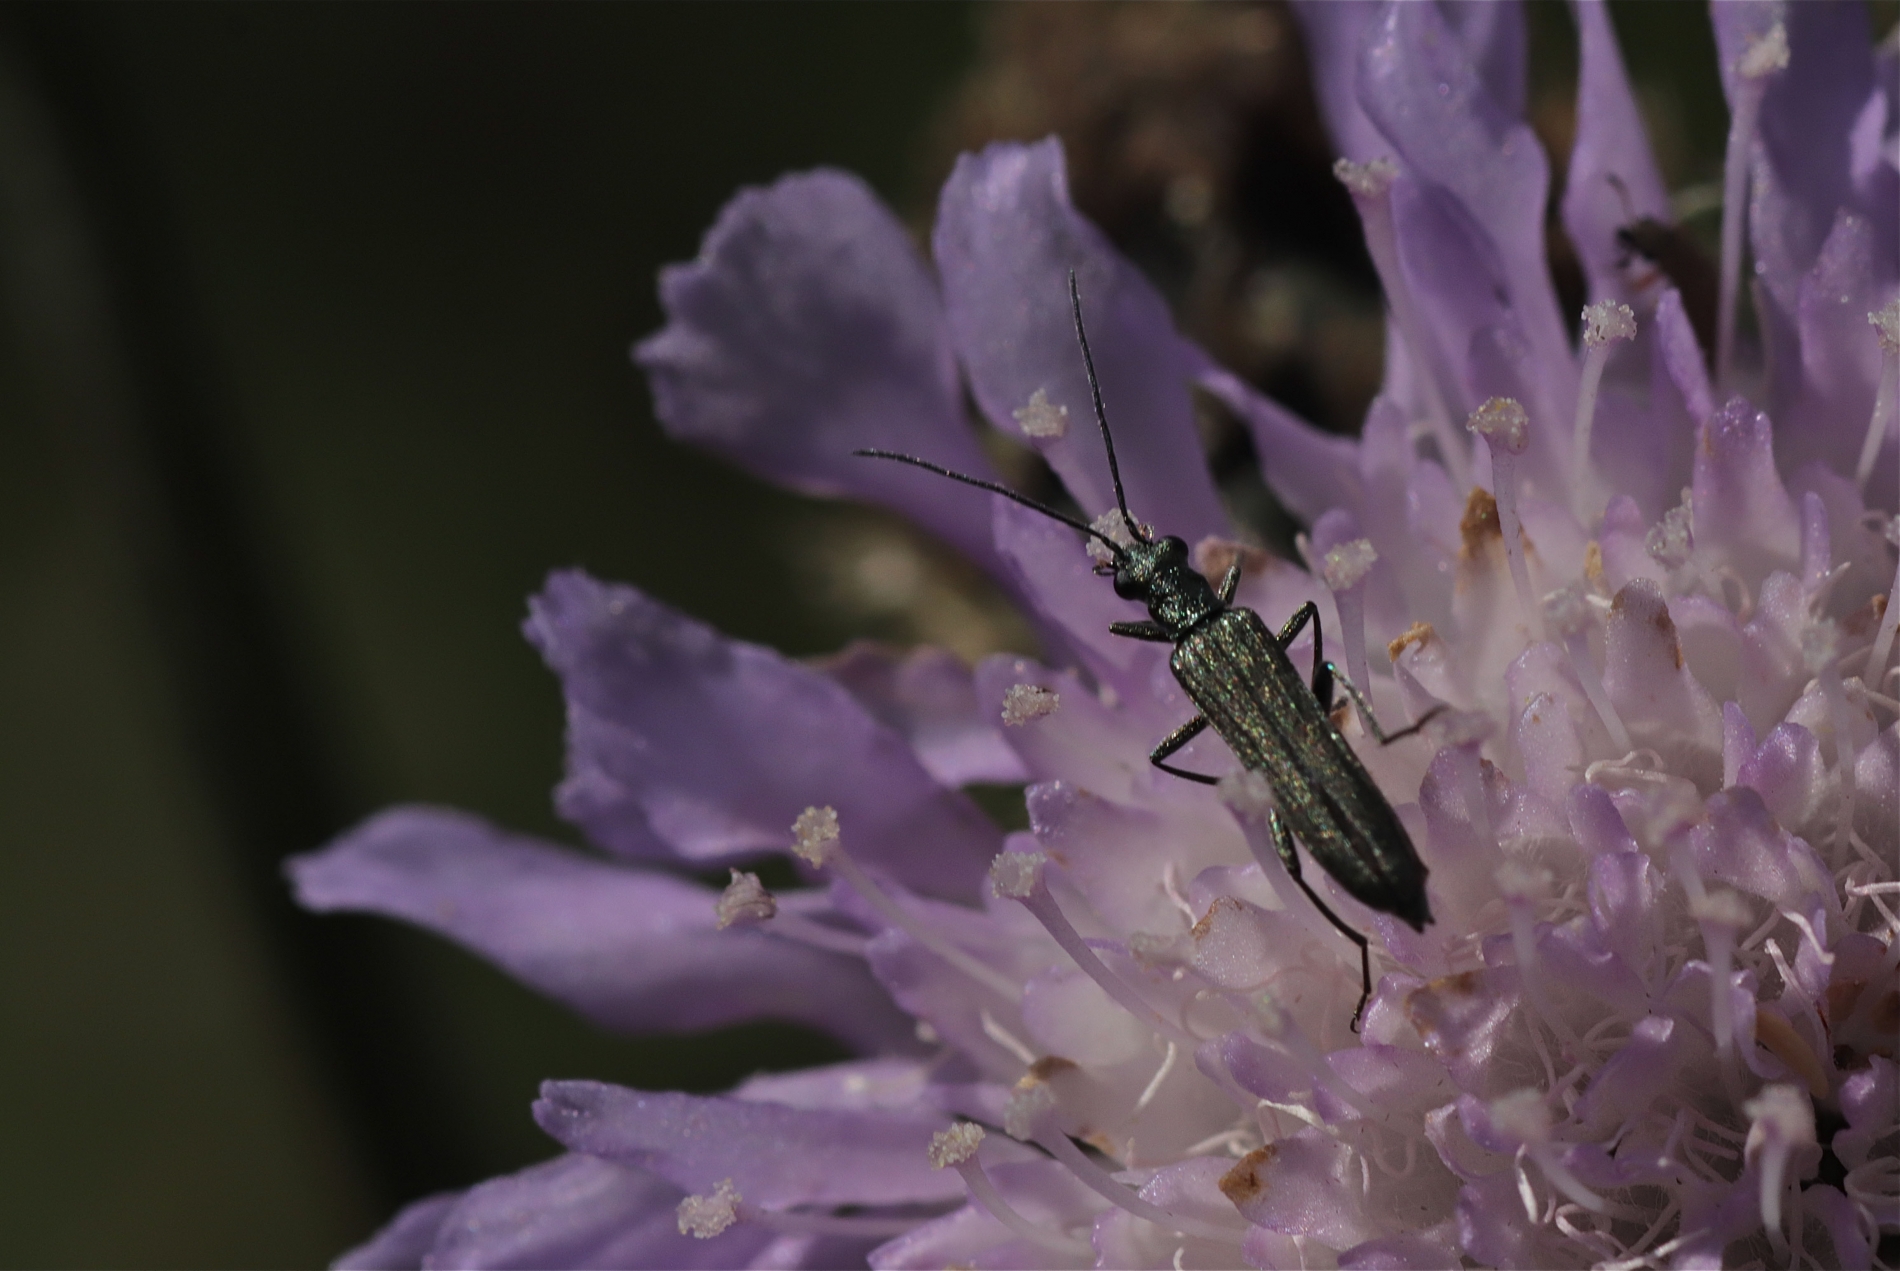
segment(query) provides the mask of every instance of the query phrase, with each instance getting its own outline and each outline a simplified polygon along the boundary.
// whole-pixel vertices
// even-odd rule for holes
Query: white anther
[[[1505,860],[1494,872],[1494,880],[1506,901],[1530,901],[1549,893],[1554,878],[1549,870],[1514,860]]]
[[[1011,412],[1026,436],[1038,439],[1060,438],[1067,432],[1069,411],[1066,406],[1050,402],[1046,389],[1040,387],[1035,390],[1026,406]]]
[[[1868,313],[1868,322],[1876,328],[1882,349],[1890,355],[1900,353],[1900,299],[1895,299],[1879,310]]]
[[[1046,855],[1040,852],[1005,852],[998,854],[988,872],[994,895],[1004,899],[1023,900],[1028,898],[1034,890],[1047,859]]]
[[[735,868],[730,870],[731,880],[716,903],[717,928],[722,930],[735,925],[752,925],[772,919],[777,913],[776,899],[764,886],[756,874],[740,871]]]
[[[1132,547],[1136,541],[1127,520],[1123,517],[1118,509],[1113,509],[1092,520],[1091,526],[1093,530],[1118,546],[1124,548]],[[1090,558],[1098,563],[1108,563],[1114,559],[1114,554],[1101,542],[1092,536],[1086,540],[1085,548]]]
[[[1540,603],[1545,621],[1553,633],[1559,636],[1568,636],[1584,630],[1590,625],[1592,618],[1591,608],[1580,586],[1573,584],[1546,594]]]
[[[1724,890],[1689,896],[1689,912],[1696,921],[1722,925],[1732,929],[1739,929],[1749,924],[1753,918],[1750,908],[1735,892]]]
[[[838,846],[840,838],[839,820],[834,808],[812,806],[805,809],[796,820],[792,828],[795,839],[793,850],[798,857],[817,869],[825,866]]]
[[[1390,158],[1378,157],[1364,163],[1356,163],[1344,158],[1337,160],[1333,169],[1336,178],[1354,194],[1367,197],[1377,197],[1386,193],[1399,173],[1397,165]]]
[[[714,1192],[709,1195],[689,1195],[679,1202],[676,1212],[679,1233],[701,1239],[709,1239],[724,1232],[738,1221],[738,1207],[742,1199],[729,1177],[718,1183]]]
[[[1506,397],[1493,397],[1481,404],[1468,418],[1467,425],[1469,430],[1483,437],[1491,446],[1501,448],[1511,455],[1522,454],[1528,445],[1528,418],[1521,404],[1514,399]]]
[[[1004,725],[1016,727],[1055,713],[1061,703],[1057,692],[1035,685],[1023,683],[1014,685],[1007,690],[1003,700],[1001,717]]]
[[[1358,585],[1364,579],[1378,559],[1378,554],[1368,539],[1360,538],[1333,547],[1326,552],[1322,561],[1322,575],[1329,589],[1336,592],[1347,590]]]
[[[1838,655],[1839,641],[1838,627],[1832,620],[1823,618],[1810,623],[1803,629],[1800,640],[1804,666],[1810,675],[1817,675],[1833,664]]]
[[[1587,346],[1594,347],[1633,338],[1638,331],[1635,316],[1629,305],[1613,300],[1604,300],[1586,306],[1582,312],[1584,341]]]
[[[964,1121],[934,1135],[927,1150],[931,1165],[938,1169],[960,1165],[974,1157],[987,1132],[976,1123]]]
[[[1784,23],[1777,21],[1766,33],[1751,40],[1736,64],[1736,72],[1744,78],[1757,79],[1786,68],[1789,62],[1790,52]]]
[[[1688,562],[1693,550],[1693,509],[1689,493],[1685,490],[1681,504],[1667,511],[1662,520],[1647,532],[1644,545],[1647,554],[1666,569],[1676,569]]]
[[[1490,1104],[1489,1115],[1494,1126],[1503,1133],[1524,1143],[1539,1144],[1549,1141],[1551,1126],[1551,1113],[1544,1096],[1535,1089],[1523,1089],[1499,1097]]]
[[[1263,821],[1276,804],[1272,786],[1263,774],[1253,769],[1240,769],[1222,777],[1216,787],[1218,797],[1233,811],[1245,819]]]

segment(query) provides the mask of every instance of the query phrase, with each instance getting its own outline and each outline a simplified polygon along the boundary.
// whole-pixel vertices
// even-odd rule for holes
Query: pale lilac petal
[[[1833,894],[1832,876],[1808,844],[1793,836],[1777,822],[1758,793],[1745,785],[1713,795],[1706,803],[1708,820],[1691,828],[1690,843],[1697,869],[1705,878],[1718,880],[1769,900],[1784,909],[1802,909],[1809,898],[1818,893]]]
[[[917,1227],[871,1252],[868,1265],[883,1271],[937,1271],[948,1266],[1033,1270],[1095,1266],[1086,1246],[1073,1256],[1017,1238],[980,1207],[971,1205]],[[1086,1232],[1108,1203],[1083,1185],[1065,1167],[1046,1158],[986,1166],[996,1187],[1020,1215],[1053,1235]]]
[[[932,1135],[949,1124],[947,1118],[890,1112],[812,1111],[770,1103],[672,1093],[650,1093],[587,1081],[545,1082],[534,1110],[538,1125],[569,1148],[649,1171],[691,1193],[710,1193],[722,1179],[730,1178],[745,1201],[768,1208],[802,1205],[887,1205],[960,1199],[964,1189],[953,1171],[933,1169],[926,1153]]]
[[[1594,855],[1609,852],[1634,852],[1639,850],[1611,796],[1600,787],[1584,784],[1573,787],[1568,800],[1567,812],[1572,829],[1581,845]]]
[[[1139,1190],[1140,1198],[1180,1217],[1232,1230],[1231,1242],[1195,1235],[1185,1236],[1119,1209],[1108,1209],[1097,1219],[1093,1239],[1100,1267],[1238,1266],[1236,1255],[1249,1227],[1220,1189],[1220,1182],[1233,1161],[1215,1157],[1195,1157],[1160,1168]]]
[[[1717,411],[1701,431],[1695,456],[1693,482],[1695,540],[1698,554],[1706,554],[1711,564],[1728,564],[1749,577],[1760,577],[1774,569],[1791,570],[1798,565],[1800,541],[1799,515],[1782,481],[1775,462],[1772,424],[1766,414],[1752,409],[1738,397]]]
[[[1635,740],[1656,749],[1668,748],[1671,771],[1686,772],[1700,786],[1711,789],[1720,782],[1722,741],[1720,710],[1685,665],[1679,640],[1661,591],[1645,580],[1637,580],[1618,592],[1606,623],[1604,686]]]
[[[1407,1011],[1428,1051],[1444,1062],[1453,1081],[1461,1090],[1484,1091],[1490,1066],[1514,1045],[1515,1016],[1522,998],[1515,967],[1494,967],[1434,982],[1412,992],[1407,1001]]]
[[[1778,431],[1776,441],[1783,467],[1790,471],[1812,460],[1822,461],[1839,474],[1853,475],[1873,406],[1883,353],[1866,318],[1892,295],[1875,284],[1878,253],[1870,220],[1843,209],[1811,269],[1799,282],[1795,320],[1799,336],[1802,374],[1795,380],[1799,390],[1784,395],[1789,426]],[[1866,494],[1873,506],[1892,506],[1895,436],[1889,429]]]
[[[1364,1211],[1353,1153],[1343,1144],[1310,1127],[1276,1142],[1272,1155],[1252,1166],[1252,1187],[1230,1187],[1229,1194],[1242,1216],[1252,1223],[1289,1235],[1302,1235],[1335,1248],[1347,1248],[1384,1234],[1378,1217]]]
[[[434,1242],[444,1218],[462,1199],[463,1192],[445,1192],[416,1201],[406,1206],[370,1240],[340,1255],[332,1265],[335,1271],[419,1271]]]
[[[1823,1264],[1844,1271],[1865,1271],[1872,1266],[1873,1249],[1865,1235],[1857,1208],[1837,1187],[1817,1183],[1804,1189],[1802,1196],[1804,1210],[1815,1217],[1827,1231],[1834,1247],[1833,1258]]]
[[[1054,712],[1007,728],[1005,735],[1035,781],[1068,781],[1121,804],[1133,801],[1136,787],[1145,787],[1155,776],[1146,755],[1167,730],[1193,713],[1183,697],[1177,716],[1149,718],[1155,708],[1139,712],[1126,702],[1109,705],[1073,672],[1055,672],[1023,657],[1000,653],[984,660],[976,669],[977,691],[986,709],[1000,717],[1003,702],[1010,688],[1024,683],[1055,692],[1059,702]]]
[[[1422,1118],[1428,1111],[1457,1095],[1443,1066],[1429,1055],[1416,1049],[1368,1043],[1328,1054],[1327,1065],[1342,1082],[1387,1115]],[[1329,1121],[1340,1121],[1365,1115],[1344,1101],[1334,1089],[1323,1084],[1315,1089],[1315,1105]]]
[[[1358,446],[1353,440],[1324,433],[1262,395],[1239,378],[1211,364],[1198,376],[1200,385],[1230,408],[1247,428],[1259,458],[1263,478],[1274,494],[1297,518],[1310,522],[1332,507],[1361,508],[1363,500],[1358,473]]]
[[[1427,535],[1418,534],[1413,526],[1409,490],[1418,463],[1405,411],[1389,396],[1381,393],[1367,412],[1359,448],[1362,501],[1361,521],[1367,535],[1403,591],[1405,611],[1411,620],[1442,624],[1449,619],[1449,596],[1437,577],[1446,560]]]
[[[790,847],[792,822],[810,805],[835,807],[852,853],[921,892],[971,898],[999,845],[996,830],[973,803],[934,782],[902,737],[884,727],[831,678],[764,648],[731,640],[628,587],[602,584],[579,572],[559,572],[532,602],[526,633],[563,680],[569,704],[569,779],[557,796],[561,812],[610,847],[613,827],[636,814],[684,860],[710,864]]]
[[[1756,790],[1777,822],[1798,828],[1806,826],[1818,810],[1820,792],[1825,789],[1828,766],[1814,733],[1798,724],[1786,723],[1778,724],[1744,762],[1738,772],[1737,785]]]
[[[1680,292],[1672,287],[1665,290],[1658,299],[1652,328],[1652,393],[1660,393],[1677,403],[1691,430],[1700,427],[1714,412],[1714,399],[1703,354],[1686,314]]]
[[[1453,365],[1468,365],[1467,378],[1493,396],[1505,376],[1519,381],[1518,397],[1533,415],[1532,444],[1526,463],[1557,491],[1557,476],[1567,470],[1568,424],[1577,389],[1577,373],[1545,262],[1544,217],[1549,174],[1543,151],[1529,127],[1509,113],[1511,103],[1495,101],[1480,66],[1434,4],[1393,4],[1386,9],[1379,32],[1362,57],[1358,90],[1362,107],[1397,150],[1408,176],[1420,184],[1420,207],[1404,209],[1403,182],[1393,192],[1407,272],[1416,275],[1434,250],[1463,238],[1466,273],[1454,282],[1441,271],[1435,284],[1418,289],[1426,311],[1448,316],[1437,298],[1495,291],[1507,311],[1504,322],[1482,323],[1482,310],[1467,310],[1463,325],[1454,317],[1444,351]],[[1420,219],[1428,203],[1434,215]]]
[[[1772,76],[1761,101],[1756,192],[1750,211],[1750,229],[1759,274],[1785,328],[1796,311],[1800,279],[1813,265],[1841,207],[1848,207],[1872,218],[1880,253],[1876,277],[1890,281],[1894,275],[1897,230],[1890,181],[1864,201],[1854,184],[1851,140],[1854,124],[1875,88],[1872,37],[1862,5],[1843,3],[1778,4],[1746,0],[1711,5],[1725,88],[1733,100],[1733,68],[1749,44],[1777,20],[1784,22],[1789,52],[1788,66]],[[1794,348],[1777,348],[1774,356],[1796,355]]]
[[[1605,579],[1612,592],[1618,591],[1635,579],[1642,578],[1659,585],[1666,581],[1665,571],[1648,553],[1645,546],[1649,522],[1641,508],[1628,496],[1619,494],[1611,499],[1605,510],[1599,537]]]
[[[1115,507],[1074,329],[1067,280],[1074,271],[1131,509],[1138,519],[1191,541],[1228,530],[1194,427],[1188,385],[1205,358],[1178,335],[1163,298],[1070,203],[1062,144],[1053,138],[1031,145],[1000,143],[960,158],[941,195],[933,241],[951,331],[976,400],[990,420],[1010,435],[1023,435],[1014,418],[1040,390],[1049,406],[1067,410],[1067,431],[1035,442],[1091,517]]]
[[[1622,1127],[1648,1114],[1653,1101],[1668,1090],[1689,1050],[1678,1021],[1668,1017],[1649,1015],[1635,1022],[1628,1043],[1605,1062],[1597,1079],[1572,1110],[1572,1116],[1589,1138],[1610,1141]]]
[[[1020,1055],[997,1040],[994,1031],[998,1025],[1020,1040],[1023,1034],[1020,1001],[1006,999],[991,988],[974,984],[969,975],[916,941],[909,933],[891,927],[872,940],[866,950],[867,959],[885,990],[913,1017],[930,1025],[933,1032],[969,1060],[969,1069],[990,1080],[1013,1081],[1022,1074],[1024,1062]],[[984,913],[958,907],[918,902],[912,910],[939,935],[1009,978],[1021,983],[1064,958],[1024,909],[1014,905]],[[1027,834],[1011,836],[1012,851],[1022,844],[1033,850],[1034,842]],[[947,1089],[938,1102],[950,1109],[961,1103]]]
[[[1877,1134],[1894,1124],[1896,1117],[1900,1117],[1900,1072],[1893,1059],[1880,1056],[1872,1056],[1866,1069],[1848,1075],[1842,1083],[1841,1096],[1842,1111],[1853,1128]]]
[[[1617,230],[1640,217],[1671,220],[1669,202],[1624,66],[1608,7],[1604,0],[1581,0],[1571,7],[1578,27],[1579,63],[1575,136],[1562,203],[1563,224],[1583,263],[1590,299],[1634,299],[1624,280]]]
[[[468,814],[428,808],[398,808],[375,817],[321,852],[293,859],[289,867],[301,904],[319,911],[367,911],[398,917],[445,935],[604,1026],[627,1032],[696,1030],[767,1017],[805,1023],[868,1050],[901,1044],[910,1029],[860,960],[781,940],[755,929],[716,930],[715,889],[585,856],[526,837],[509,835]]]
[[[983,500],[925,472],[851,456],[853,448],[876,447],[920,454],[968,473],[993,475],[963,416],[957,369],[937,290],[906,229],[858,177],[822,170],[785,177],[770,187],[745,190],[723,209],[694,260],[662,271],[661,295],[670,323],[638,346],[635,358],[649,374],[657,414],[671,436],[712,449],[764,478],[810,494],[856,497],[883,504],[918,521],[986,568],[994,569]]]
[[[999,720],[980,711],[970,668],[949,651],[922,645],[906,654],[868,641],[856,641],[837,655],[817,661],[816,666],[844,686],[880,723],[905,737],[927,771],[942,785],[954,787],[974,783],[1014,784],[1026,778],[1020,762],[1001,735]]]
[[[1524,118],[1528,101],[1528,38],[1523,5],[1515,0],[1494,3],[1489,0],[1453,0],[1442,5],[1443,16],[1461,41],[1487,96],[1501,114],[1512,119]]]
[[[1356,84],[1360,53],[1377,28],[1382,6],[1372,0],[1293,0],[1292,6],[1302,28],[1316,94],[1337,154],[1359,163],[1391,155],[1392,149],[1359,105]]]
[[[1731,702],[1737,698],[1743,666],[1743,632],[1732,611],[1708,595],[1693,594],[1673,598],[1669,608],[1684,659],[1697,680],[1716,701]]]
[[[446,1218],[427,1261],[430,1269],[525,1268],[558,1269],[595,1266],[688,1267],[742,1265],[772,1234],[740,1225],[706,1242],[679,1233],[675,1209],[683,1194],[678,1188],[650,1174],[589,1155],[568,1154],[473,1188]]]
[[[1457,1206],[1458,1244],[1464,1253],[1481,1266],[1536,1268],[1555,1264],[1540,1254],[1537,1229],[1526,1221],[1524,1206],[1512,1171],[1507,1169],[1464,1185]]]
[[[1340,1271],[1437,1271],[1460,1264],[1460,1253],[1453,1243],[1450,1233],[1434,1228],[1426,1231],[1374,1239],[1340,1252],[1338,1263]]]
[[[877,1058],[785,1072],[756,1074],[732,1090],[732,1098],[773,1103],[811,1110],[866,1111],[876,1109],[903,1109],[918,1106],[932,1079],[928,1064],[914,1059]]]

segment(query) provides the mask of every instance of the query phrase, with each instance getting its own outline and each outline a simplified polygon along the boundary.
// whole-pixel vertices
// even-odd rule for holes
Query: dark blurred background
[[[1317,421],[1349,429],[1378,381],[1378,299],[1310,103],[1295,30],[1274,6],[391,6],[4,6],[0,17],[0,1047],[0,1264],[272,1267],[324,1262],[410,1199],[552,1155],[527,1113],[538,1080],[563,1075],[696,1090],[837,1054],[824,1040],[766,1027],[687,1039],[608,1038],[442,943],[377,920],[303,917],[289,906],[279,864],[389,802],[437,801],[570,842],[548,805],[560,768],[562,710],[554,682],[516,633],[526,598],[550,568],[575,564],[639,585],[735,635],[814,655],[858,635],[946,641],[968,656],[1022,637],[969,575],[883,517],[786,497],[663,439],[626,346],[659,325],[654,271],[686,256],[735,188],[822,163],[859,171],[921,229],[954,151],[997,136],[1066,135],[1078,198],[1155,277],[1197,337]],[[1672,186],[1691,190],[1715,176],[1724,123],[1701,5],[1615,7]],[[1532,113],[1555,154],[1567,150],[1574,49],[1562,6],[1535,5]],[[1210,415],[1205,438],[1239,514],[1273,535],[1235,431]]]

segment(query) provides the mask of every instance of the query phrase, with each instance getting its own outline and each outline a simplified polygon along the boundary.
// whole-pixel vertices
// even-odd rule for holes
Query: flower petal
[[[531,605],[526,634],[562,678],[569,705],[569,778],[556,796],[562,814],[611,847],[621,825],[639,820],[689,862],[713,863],[789,847],[794,818],[813,804],[835,807],[854,855],[924,893],[972,898],[1001,837],[972,802],[934,782],[903,739],[881,724],[832,679],[759,646],[733,641],[627,587],[603,584],[576,570],[555,573]]]
[[[714,450],[765,479],[811,494],[858,497],[898,510],[945,539],[987,569],[995,570],[983,501],[928,473],[853,457],[855,447],[876,447],[914,453],[978,476],[993,474],[963,416],[957,369],[936,287],[903,226],[859,178],[844,172],[821,170],[785,177],[770,187],[743,191],[723,209],[695,260],[664,269],[660,289],[669,325],[637,346],[634,359],[649,373],[657,414],[671,436]]]
[[[1666,223],[1671,220],[1669,201],[1628,79],[1607,4],[1600,0],[1581,0],[1571,8],[1578,26],[1579,64],[1575,136],[1562,203],[1563,223],[1583,263],[1591,300],[1616,299],[1628,302],[1636,299],[1624,280],[1617,230],[1636,219],[1650,217]]]
[[[1295,516],[1310,523],[1332,507],[1360,508],[1364,503],[1358,475],[1358,445],[1352,439],[1326,434],[1258,392],[1233,374],[1210,364],[1200,373],[1197,383],[1233,411],[1247,428],[1259,458],[1262,477],[1278,499]]]
[[[1800,519],[1776,467],[1772,426],[1767,414],[1752,409],[1741,398],[1734,398],[1716,412],[1699,432],[1692,480],[1695,550],[1712,564],[1726,564],[1748,578],[1760,578],[1774,569],[1796,570],[1800,552]]]
[[[1883,354],[1867,317],[1892,295],[1877,284],[1878,254],[1872,224],[1866,217],[1842,209],[1812,268],[1800,280],[1795,318],[1800,344],[1801,370],[1785,408],[1788,427],[1777,431],[1776,443],[1784,469],[1792,471],[1810,460],[1821,460],[1839,474],[1853,475],[1873,407]],[[1891,429],[1882,447],[1885,458],[1876,460],[1866,497],[1873,506],[1891,506],[1894,438]]]
[[[1787,67],[1773,74],[1761,100],[1756,187],[1750,210],[1750,230],[1759,273],[1785,333],[1797,310],[1799,281],[1812,267],[1843,206],[1871,218],[1877,250],[1876,277],[1890,285],[1895,275],[1897,227],[1893,177],[1857,190],[1852,140],[1856,123],[1876,87],[1873,48],[1864,8],[1854,4],[1781,4],[1750,0],[1711,6],[1725,90],[1733,101],[1736,65],[1750,43],[1777,21],[1784,25],[1789,54]],[[1776,348],[1775,365],[1784,366],[1797,349]]]
[[[776,1018],[807,1024],[867,1050],[901,1044],[911,1029],[859,960],[775,938],[759,930],[716,930],[714,889],[587,857],[527,837],[510,835],[468,814],[413,806],[384,812],[316,854],[296,858],[288,865],[302,905],[321,911],[368,911],[399,917],[448,937],[606,1027],[632,1032],[701,1030],[751,1019]]]
[[[648,1173],[593,1156],[570,1153],[472,1188],[446,1219],[427,1262],[431,1268],[558,1268],[592,1266],[708,1267],[742,1265],[773,1233],[740,1225],[704,1242],[679,1233],[675,1211],[682,1190]]]
[[[930,1271],[957,1265],[991,1268],[1058,1268],[1095,1266],[1095,1260],[1083,1244],[1074,1255],[1018,1239],[988,1212],[973,1204],[921,1225],[871,1252],[868,1264],[879,1269]],[[1066,1167],[1047,1158],[985,1166],[995,1187],[1018,1213],[1053,1236],[1088,1227],[1108,1204],[1085,1186]]]
[[[672,1093],[649,1093],[585,1080],[545,1082],[533,1112],[542,1129],[570,1148],[650,1171],[689,1192],[711,1192],[722,1179],[730,1178],[745,1201],[768,1208],[802,1205],[880,1205],[946,1201],[963,1197],[962,1180],[952,1171],[933,1169],[926,1153],[933,1134],[948,1125],[947,1118],[879,1112],[811,1111],[770,1103]]]
[[[1097,1218],[1093,1238],[1099,1265],[1109,1267],[1240,1266],[1240,1245],[1249,1228],[1220,1190],[1220,1181],[1233,1162],[1217,1157],[1195,1157],[1162,1167],[1139,1189],[1140,1198],[1172,1214],[1217,1228],[1232,1228],[1232,1242],[1179,1233],[1114,1207]]]
[[[1541,145],[1489,80],[1504,52],[1486,51],[1478,61],[1435,4],[1388,5],[1358,68],[1360,105],[1398,151],[1408,177],[1393,189],[1395,221],[1408,274],[1426,312],[1437,316],[1449,363],[1465,367],[1474,399],[1503,394],[1521,399],[1533,418],[1528,467],[1557,494],[1568,465],[1568,426],[1577,390],[1577,373],[1545,261],[1544,222],[1549,173]],[[1492,292],[1504,307],[1502,318],[1489,322],[1465,301],[1487,299]],[[1445,257],[1434,279],[1418,274],[1442,253]],[[1445,249],[1463,246],[1455,265]],[[1516,393],[1502,386],[1516,379]]]
[[[463,1197],[463,1192],[445,1192],[410,1203],[368,1241],[340,1255],[332,1265],[335,1271],[420,1271],[445,1217]]]
[[[976,400],[992,423],[1017,436],[1016,412],[1027,409],[1038,392],[1050,410],[1067,411],[1061,434],[1030,437],[1091,517],[1115,508],[1106,459],[1093,423],[1091,402],[1070,308],[1067,278],[1074,271],[1131,509],[1136,517],[1192,541],[1228,528],[1193,425],[1188,384],[1205,357],[1177,335],[1165,301],[1070,203],[1062,143],[1054,137],[1032,145],[1000,143],[960,158],[941,195],[933,243],[951,331]]]
[[[941,785],[956,787],[973,783],[1012,784],[1027,778],[1020,761],[1002,736],[996,719],[981,713],[970,668],[946,650],[925,646],[904,653],[867,641],[855,641],[840,653],[817,661],[817,667],[839,682],[879,721],[906,738],[924,767]]]

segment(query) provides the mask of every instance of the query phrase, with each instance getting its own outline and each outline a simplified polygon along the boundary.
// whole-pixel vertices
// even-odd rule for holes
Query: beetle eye
[[[1125,570],[1117,570],[1112,584],[1117,595],[1126,600],[1136,600],[1141,599],[1145,589],[1139,580]]]

